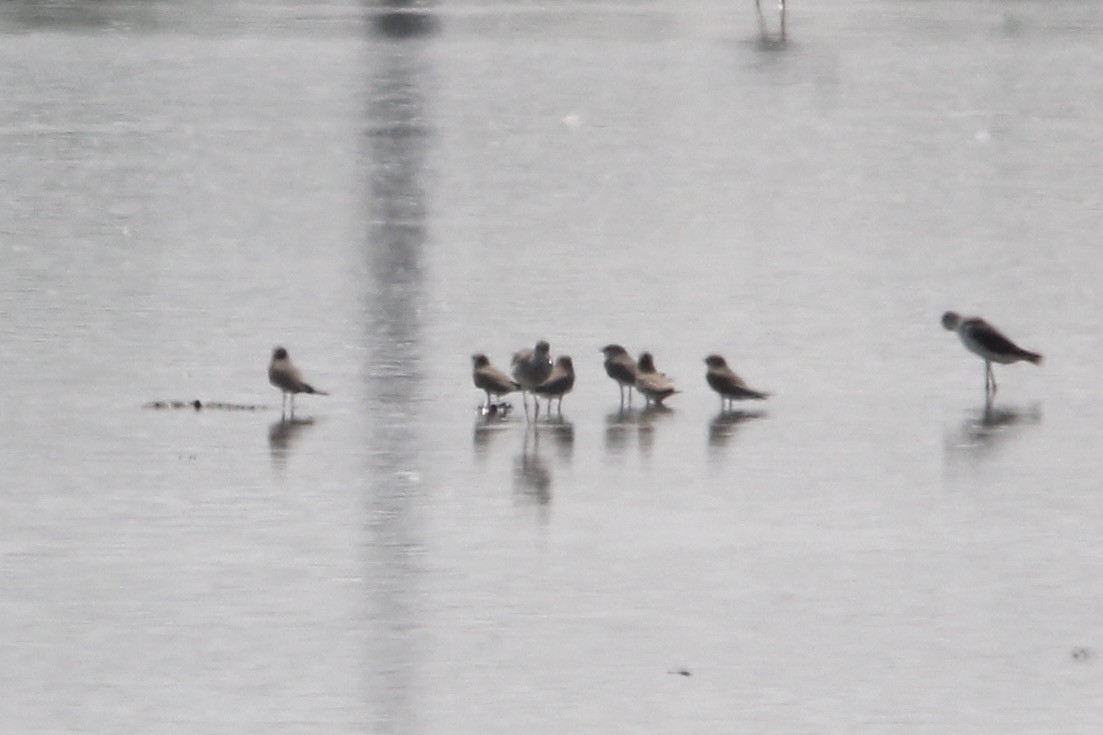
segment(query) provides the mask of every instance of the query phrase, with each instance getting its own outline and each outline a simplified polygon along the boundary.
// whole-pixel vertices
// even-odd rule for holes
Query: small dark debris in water
[[[1072,650],[1071,655],[1074,660],[1084,662],[1090,659],[1094,656],[1094,652],[1090,648],[1084,647],[1077,647]]]
[[[505,402],[492,403],[486,404],[481,404],[476,408],[479,414],[485,416],[494,416],[504,418],[512,411],[512,404]]]
[[[192,409],[196,411],[203,409],[233,411],[254,411],[268,409],[268,406],[260,404],[247,404],[213,401],[204,403],[197,398],[191,401],[167,400],[154,401],[144,404],[142,408],[159,410],[174,409]]]
[[[677,675],[685,677],[692,677],[692,672],[687,668],[680,668],[666,672],[673,675]]]

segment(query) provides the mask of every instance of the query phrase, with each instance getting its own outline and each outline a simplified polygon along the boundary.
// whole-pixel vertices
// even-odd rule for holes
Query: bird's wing
[[[634,362],[629,356],[628,360],[616,358],[606,361],[605,366],[608,375],[614,379],[623,382],[633,382],[637,379],[638,372]]]
[[[749,387],[741,377],[733,371],[729,369],[724,369],[722,373],[723,378],[727,384],[733,387],[749,390]]]
[[[1003,354],[1013,354],[1024,351],[996,328],[984,320],[979,318],[967,320],[965,328],[972,339],[984,349],[994,353]]]
[[[637,386],[644,391],[652,391],[659,392],[673,389],[672,383],[665,374],[659,373],[649,373],[647,374],[641,374],[637,380]]]
[[[503,392],[515,390],[520,388],[519,384],[497,369],[489,366],[476,371],[476,385],[480,388]]]
[[[552,374],[542,383],[534,389],[537,393],[549,395],[557,395],[569,391],[573,386],[574,378],[574,374],[563,371],[553,370]]]

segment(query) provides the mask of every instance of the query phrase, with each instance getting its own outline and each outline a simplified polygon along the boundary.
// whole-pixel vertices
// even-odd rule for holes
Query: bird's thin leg
[[[755,0],[756,8],[756,16],[758,21],[760,33],[764,39],[767,34],[766,22],[760,6],[760,0]]]
[[[620,395],[620,404],[622,408],[625,403],[625,386],[618,382],[618,386]]]
[[[994,372],[992,368],[991,362],[986,362],[987,370],[991,385],[991,393],[994,398],[997,391],[997,385],[995,377]]]
[[[629,385],[628,387],[627,385],[628,391],[628,404],[631,405],[632,401],[633,390],[633,386]]]

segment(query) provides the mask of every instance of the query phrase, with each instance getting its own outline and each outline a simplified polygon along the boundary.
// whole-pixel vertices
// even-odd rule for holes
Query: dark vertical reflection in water
[[[422,35],[432,26],[429,16],[411,16],[390,2],[385,7],[369,9],[369,95],[365,141],[369,223],[365,246],[371,276],[366,288],[368,360],[366,382],[371,425],[370,438],[368,549],[370,557],[367,586],[373,620],[368,665],[369,696],[375,711],[374,732],[403,732],[414,728],[415,708],[409,700],[417,663],[417,576],[423,533],[416,515],[417,497],[422,493],[420,443],[416,422],[416,401],[422,381],[419,306],[424,289],[422,253],[427,237],[424,171],[430,133],[424,96],[425,70]]]

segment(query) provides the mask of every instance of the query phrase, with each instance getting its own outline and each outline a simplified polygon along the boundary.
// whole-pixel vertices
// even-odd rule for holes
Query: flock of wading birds
[[[560,413],[563,397],[573,389],[576,380],[571,356],[563,355],[552,361],[549,342],[541,340],[531,349],[524,349],[512,354],[510,375],[493,366],[485,354],[479,353],[472,356],[474,386],[486,393],[486,404],[479,409],[493,414],[506,409],[508,405],[493,401],[516,391],[522,391],[527,417],[529,392],[534,396],[534,418],[539,416],[539,398],[545,397],[549,414],[554,400]],[[990,402],[997,389],[992,363],[1010,364],[1023,360],[1038,365],[1043,359],[1041,354],[1021,348],[996,328],[980,317],[963,317],[953,311],[946,311],[940,320],[944,328],[956,332],[965,347],[985,361],[985,395]],[[623,406],[627,387],[629,403],[633,388],[645,397],[648,405],[662,406],[664,400],[679,392],[670,378],[656,369],[652,355],[644,351],[635,361],[622,345],[610,344],[602,348],[605,371],[618,385]],[[706,383],[721,397],[721,411],[732,409],[736,400],[765,400],[770,393],[753,389],[728,366],[724,357],[716,353],[706,356]],[[293,415],[295,394],[302,393],[329,395],[305,382],[300,371],[291,361],[285,347],[277,346],[273,352],[268,371],[269,382],[282,391],[283,409],[286,413],[289,396]]]

